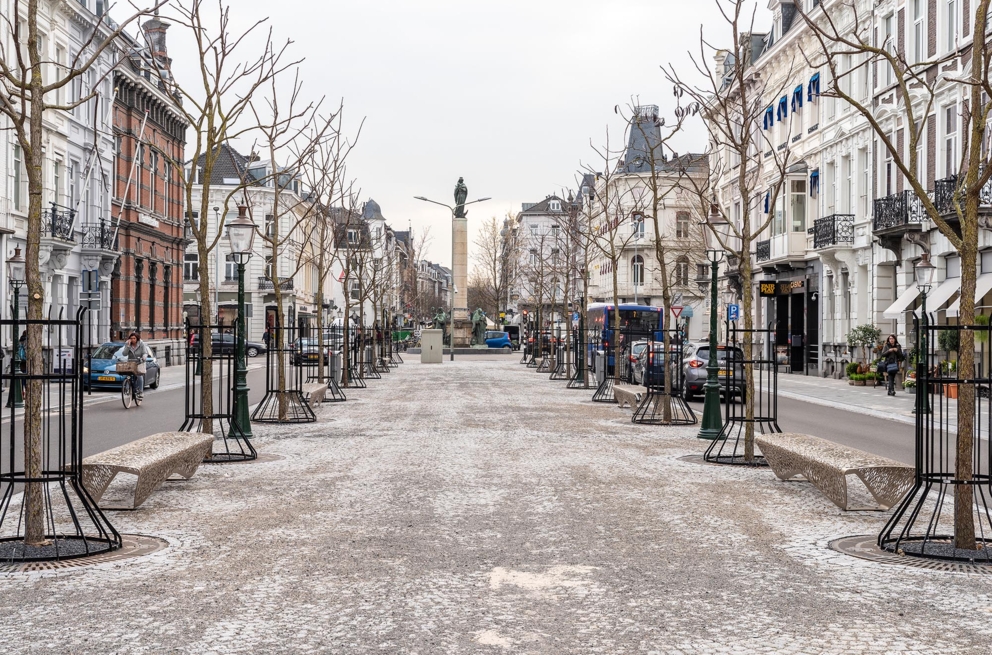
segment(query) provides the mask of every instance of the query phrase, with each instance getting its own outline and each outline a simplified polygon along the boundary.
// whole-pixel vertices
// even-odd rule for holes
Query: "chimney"
[[[153,18],[143,24],[142,28],[152,56],[164,70],[171,72],[171,60],[168,56],[166,32],[171,25],[164,22],[159,19],[158,11],[156,8]]]

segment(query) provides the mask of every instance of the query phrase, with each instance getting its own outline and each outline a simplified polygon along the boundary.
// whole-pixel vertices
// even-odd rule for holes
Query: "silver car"
[[[690,401],[698,394],[702,394],[707,378],[707,367],[709,363],[710,347],[708,342],[686,344],[683,354],[683,376],[681,394],[686,401]],[[727,397],[728,384],[733,386],[732,396],[739,396],[743,403],[745,395],[745,385],[743,367],[743,351],[738,347],[728,348],[721,344],[717,349],[718,376],[721,396]],[[730,366],[735,367],[731,371]]]

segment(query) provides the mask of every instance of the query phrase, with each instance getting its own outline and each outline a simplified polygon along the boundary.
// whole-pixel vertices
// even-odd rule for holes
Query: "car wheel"
[[[153,383],[148,386],[152,389],[158,389],[160,382],[160,376],[161,374],[159,369],[157,372],[156,370],[156,375]]]
[[[246,354],[247,356],[252,358],[256,357],[259,353],[258,349],[253,346],[251,346],[247,348]]]
[[[681,394],[683,399],[687,402],[694,400],[694,396],[688,387],[687,383],[685,379],[683,379],[682,384]]]

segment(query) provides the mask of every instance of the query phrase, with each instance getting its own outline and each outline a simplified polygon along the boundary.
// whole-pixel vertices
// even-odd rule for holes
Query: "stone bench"
[[[898,503],[915,481],[915,467],[809,435],[790,433],[769,433],[755,436],[755,441],[777,477],[783,480],[791,480],[801,476],[810,482],[839,507],[845,510],[867,509],[874,510],[886,510]],[[877,507],[858,508],[849,506],[847,475],[856,475],[878,503]]]
[[[328,388],[327,383],[308,383],[303,385],[301,389],[304,400],[311,408],[322,403],[326,395]]]
[[[99,502],[108,487],[117,474],[123,472],[137,476],[132,508],[136,508],[144,502],[151,493],[173,474],[177,474],[186,479],[191,478],[201,463],[212,455],[213,434],[185,432],[167,432],[152,435],[85,458],[82,463],[82,478],[84,486],[95,502]]]
[[[619,407],[630,406],[633,410],[638,407],[643,396],[644,389],[637,386],[613,384],[614,396]]]

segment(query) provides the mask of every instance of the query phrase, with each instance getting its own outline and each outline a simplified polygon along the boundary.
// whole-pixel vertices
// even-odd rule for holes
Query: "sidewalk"
[[[879,384],[877,388],[870,386],[851,386],[846,379],[838,380],[827,378],[780,373],[778,377],[779,396],[801,401],[909,424],[915,425],[915,418],[912,412],[915,402],[915,390],[897,390],[896,396],[887,396],[884,384]]]
[[[0,640],[7,652],[142,653],[472,653],[769,653],[987,653],[990,636],[988,577],[873,563],[836,553],[827,544],[843,536],[878,534],[889,513],[841,511],[807,483],[782,483],[769,471],[713,466],[682,459],[703,452],[697,428],[631,425],[630,411],[590,401],[591,392],[571,390],[513,362],[490,357],[426,366],[409,359],[365,390],[348,390],[348,402],[320,406],[316,423],[287,426],[255,424],[255,445],[265,458],[256,463],[202,466],[190,481],[166,483],[137,511],[109,513],[118,531],[164,538],[169,546],[144,557],[62,570],[0,573]]]

